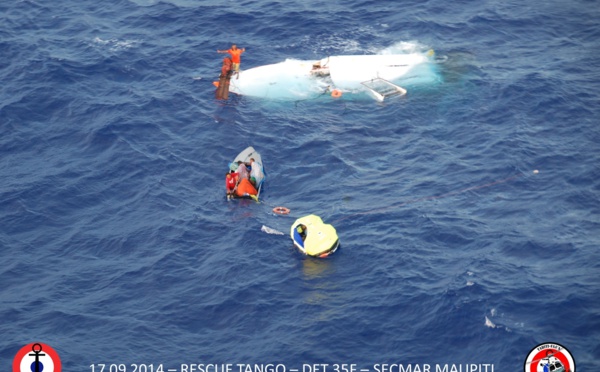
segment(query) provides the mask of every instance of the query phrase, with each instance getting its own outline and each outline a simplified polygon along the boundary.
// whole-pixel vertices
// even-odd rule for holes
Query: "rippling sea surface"
[[[542,342],[556,342],[568,348],[581,371],[599,371],[600,339],[600,9],[595,1],[329,1],[259,1],[127,0],[107,2],[62,0],[54,1],[6,1],[0,4],[0,155],[0,361],[7,371],[20,347],[36,341],[51,345],[59,354],[65,371],[91,371],[94,364],[140,363],[178,370],[183,363],[278,364],[303,371],[303,365],[345,363],[374,372],[374,364],[492,364],[495,371],[521,371],[528,352]],[[232,95],[228,101],[216,101],[212,83],[219,74],[222,56],[215,52],[234,43],[243,48],[242,69],[294,59],[310,60],[332,55],[431,50],[448,59],[438,66],[439,81],[409,89],[406,97],[379,103],[371,99],[329,98],[280,102]],[[261,153],[267,174],[261,203],[225,200],[223,182],[228,162],[250,144]],[[294,248],[288,234],[294,219],[314,212],[337,229],[342,248],[328,259],[307,259]],[[273,214],[275,205],[292,209],[288,217]],[[263,226],[285,235],[265,233]]]

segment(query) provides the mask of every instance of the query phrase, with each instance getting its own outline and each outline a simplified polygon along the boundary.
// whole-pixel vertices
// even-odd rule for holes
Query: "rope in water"
[[[480,185],[473,186],[450,192],[438,195],[417,198],[379,208],[375,208],[367,211],[354,213],[340,218],[332,222],[333,224],[355,216],[372,214],[381,213],[388,210],[402,207],[407,205],[425,201],[441,199],[471,191],[490,187],[512,181],[523,176],[524,172],[519,174],[515,175],[499,180]],[[534,174],[539,173],[538,169],[533,171]]]
[[[362,215],[366,215],[380,213],[393,209],[399,208],[408,205],[426,201],[441,199],[465,193],[471,191],[487,188],[512,181],[525,175],[525,173],[521,173],[506,178],[479,185],[472,186],[442,194],[416,198],[382,207],[371,209],[366,211],[353,213],[340,218],[330,223],[337,223],[349,218]],[[282,206],[276,206],[267,202],[261,201],[264,204],[273,207],[273,212],[278,215],[287,215],[290,213],[290,209]],[[538,174],[539,170],[534,170],[533,173]]]

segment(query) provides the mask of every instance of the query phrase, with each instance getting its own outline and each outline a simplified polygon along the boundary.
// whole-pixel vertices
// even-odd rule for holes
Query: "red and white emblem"
[[[61,372],[61,362],[59,356],[53,348],[43,343],[31,343],[21,348],[17,353],[13,361],[13,372]]]
[[[545,343],[537,346],[530,351],[524,364],[524,372],[575,372],[575,362],[569,351],[562,345],[554,343]]]

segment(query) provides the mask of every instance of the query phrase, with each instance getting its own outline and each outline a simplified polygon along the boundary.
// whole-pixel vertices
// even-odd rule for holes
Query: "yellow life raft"
[[[319,216],[313,215],[309,215],[297,219],[292,225],[290,231],[290,235],[296,247],[302,252],[307,255],[321,258],[326,257],[335,252],[339,246],[339,239],[335,228],[329,224],[325,224]]]

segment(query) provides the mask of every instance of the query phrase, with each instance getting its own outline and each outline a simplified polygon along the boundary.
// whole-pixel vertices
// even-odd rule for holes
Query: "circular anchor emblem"
[[[13,372],[61,372],[61,362],[59,356],[53,348],[43,343],[32,343],[22,347],[17,353],[13,361]]]

